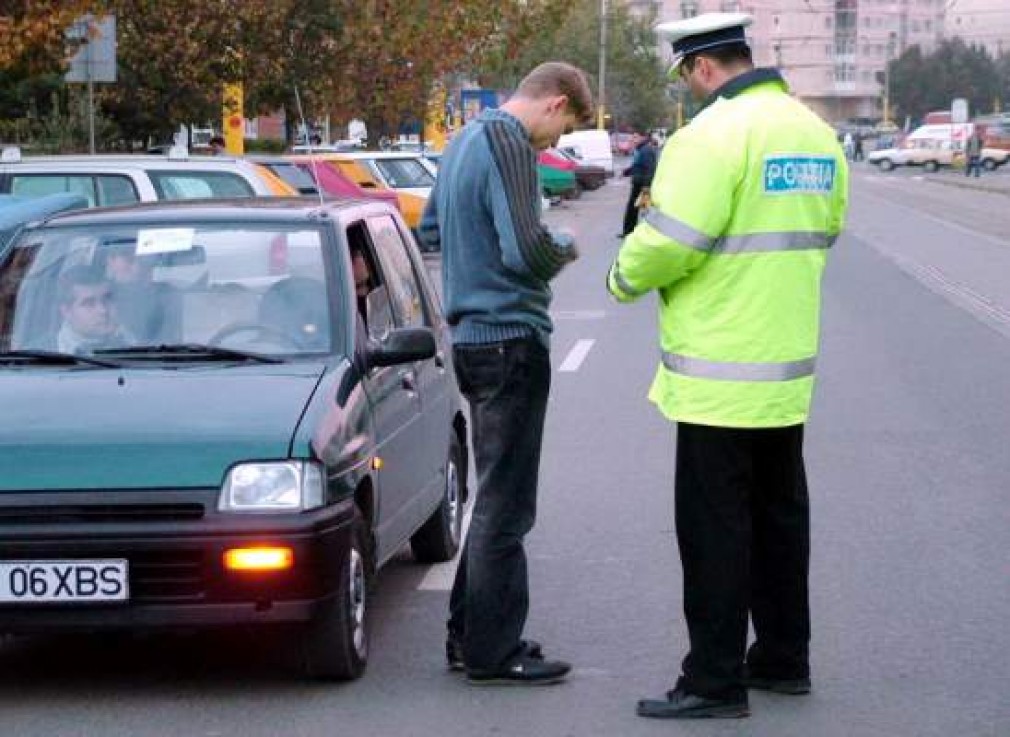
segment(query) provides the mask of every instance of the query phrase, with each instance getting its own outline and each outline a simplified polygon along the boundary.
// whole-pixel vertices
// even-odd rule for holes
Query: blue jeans
[[[544,422],[550,383],[549,350],[534,337],[487,344],[461,344],[454,346],[454,364],[460,389],[470,404],[475,465],[478,476],[478,490],[468,534],[462,553],[450,599],[449,633],[461,639],[467,670],[494,670],[504,665],[518,650],[528,611],[528,576],[523,541],[535,522],[538,474]]]
[[[974,170],[975,177],[979,177],[981,169],[981,156],[969,156],[965,173],[966,176],[970,176]]]

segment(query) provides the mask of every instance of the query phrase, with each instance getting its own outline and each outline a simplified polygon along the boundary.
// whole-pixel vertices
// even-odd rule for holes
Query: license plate
[[[128,561],[119,559],[92,560],[0,561],[0,603],[100,602],[115,601],[126,601],[128,597]]]

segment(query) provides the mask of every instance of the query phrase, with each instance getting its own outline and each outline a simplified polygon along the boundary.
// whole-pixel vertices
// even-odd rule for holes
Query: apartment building
[[[960,36],[967,44],[986,48],[995,58],[1001,54],[1010,54],[1010,2],[1006,0],[956,0],[949,4],[945,25],[946,35],[950,37]]]
[[[918,44],[928,54],[943,36],[945,0],[661,0],[657,5],[660,20],[673,20],[708,12],[746,12],[755,19],[747,34],[758,66],[779,66],[794,93],[826,119],[833,122],[855,117],[880,118],[886,86],[884,71],[887,60],[895,58],[910,46]],[[1006,5],[1008,0],[969,0]]]

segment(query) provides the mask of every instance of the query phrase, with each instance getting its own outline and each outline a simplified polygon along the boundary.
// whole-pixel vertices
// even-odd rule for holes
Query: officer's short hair
[[[593,107],[592,95],[587,77],[583,71],[571,64],[556,61],[541,64],[528,73],[519,84],[516,91],[517,96],[535,99],[564,94],[568,99],[568,110],[582,121],[587,121],[592,117]]]
[[[698,57],[705,56],[717,62],[720,66],[753,65],[753,56],[750,46],[744,43],[736,43],[703,50],[686,57],[681,64],[690,72]]]

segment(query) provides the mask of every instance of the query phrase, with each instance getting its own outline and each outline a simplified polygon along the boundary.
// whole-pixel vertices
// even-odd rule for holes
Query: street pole
[[[606,62],[606,26],[607,0],[600,0],[600,22],[599,45],[598,78],[598,106],[597,127],[601,130],[605,129],[605,84]]]
[[[93,79],[93,59],[91,39],[88,34],[90,21],[86,21],[84,31],[86,78],[87,85],[89,129],[89,153],[93,155],[96,153],[95,136],[94,84]]]

